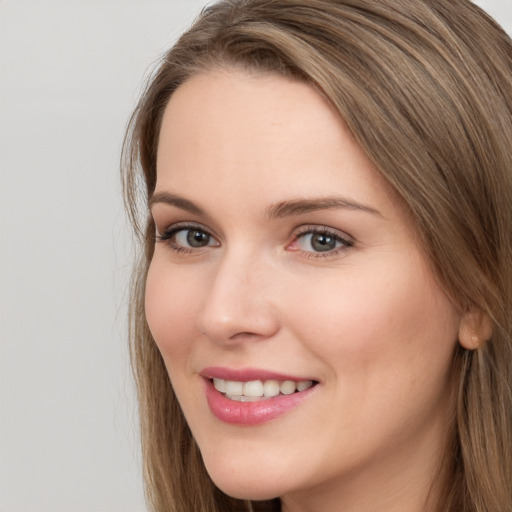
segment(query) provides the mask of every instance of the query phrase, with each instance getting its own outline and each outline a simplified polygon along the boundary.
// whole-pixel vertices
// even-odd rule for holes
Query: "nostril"
[[[237,333],[231,336],[231,339],[234,341],[238,340],[242,341],[246,339],[248,340],[253,339],[255,339],[263,337],[263,335],[254,332],[250,332],[246,331],[247,332],[243,332]]]

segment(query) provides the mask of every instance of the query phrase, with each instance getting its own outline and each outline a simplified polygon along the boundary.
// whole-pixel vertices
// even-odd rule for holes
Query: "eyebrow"
[[[381,217],[383,217],[379,211],[371,207],[341,196],[329,196],[319,198],[291,200],[276,203],[267,208],[266,212],[267,218],[272,219],[299,215],[305,213],[322,210],[333,209],[337,209],[341,208],[366,212]]]
[[[289,200],[275,203],[266,208],[265,214],[268,219],[276,219],[291,216],[296,216],[310,212],[331,209],[337,209],[342,208],[346,209],[366,212],[376,216],[383,217],[381,213],[374,208],[341,196],[330,196],[317,198]],[[205,215],[205,211],[193,202],[180,196],[167,192],[160,192],[153,195],[149,200],[149,208],[151,209],[155,204],[160,203],[168,204],[197,215]]]
[[[177,195],[166,192],[158,192],[160,193],[153,194],[149,200],[148,205],[150,209],[157,203],[162,203],[170,205],[176,207],[194,214],[200,215],[204,215],[205,213],[201,208],[191,201]]]

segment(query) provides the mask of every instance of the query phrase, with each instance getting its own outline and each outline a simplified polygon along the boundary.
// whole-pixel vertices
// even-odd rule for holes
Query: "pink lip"
[[[265,370],[252,368],[238,369],[219,367],[209,367],[203,369],[200,373],[201,376],[208,379],[217,378],[227,380],[242,382],[246,382],[256,380],[268,380],[272,379],[282,381],[288,380],[297,381],[316,380],[313,378],[296,376],[283,374]]]
[[[237,370],[217,367],[204,369],[200,374],[204,377],[207,402],[212,413],[215,417],[226,423],[246,426],[262,424],[271,421],[296,408],[316,390],[316,385],[304,391],[286,395],[282,395],[254,402],[240,402],[228,399],[223,394],[216,390],[211,379],[216,378],[245,382],[252,380],[266,380],[270,379],[302,381],[313,379],[298,378],[270,372],[252,369]]]

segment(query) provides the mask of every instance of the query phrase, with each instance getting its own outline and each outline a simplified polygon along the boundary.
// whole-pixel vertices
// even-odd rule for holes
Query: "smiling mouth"
[[[216,390],[223,394],[229,400],[241,402],[255,402],[283,395],[289,395],[307,390],[318,383],[312,380],[298,381],[287,380],[281,381],[273,379],[263,380],[255,380],[246,382],[226,380],[218,378],[211,379]]]

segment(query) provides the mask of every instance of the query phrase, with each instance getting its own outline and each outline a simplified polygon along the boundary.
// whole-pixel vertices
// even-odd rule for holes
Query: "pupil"
[[[209,239],[209,235],[201,231],[195,230],[190,230],[187,235],[187,241],[190,246],[195,247],[202,247],[208,245]]]
[[[317,234],[312,237],[312,246],[316,251],[321,252],[326,252],[335,249],[336,245],[336,240],[332,236],[325,234]]]

